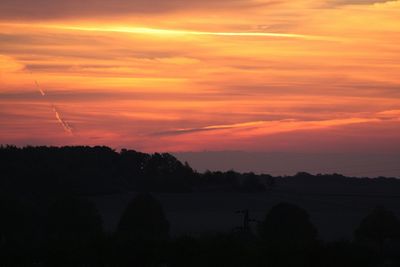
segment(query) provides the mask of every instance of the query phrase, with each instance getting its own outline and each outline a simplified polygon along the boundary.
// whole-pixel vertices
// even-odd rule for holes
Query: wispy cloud
[[[177,129],[161,132],[154,133],[153,135],[165,136],[172,135],[177,135],[193,133],[199,132],[210,131],[211,131],[240,128],[255,127],[260,125],[265,124],[265,121],[256,121],[252,122],[248,122],[232,124],[220,125],[213,125],[195,128],[187,128]]]
[[[343,118],[313,121],[311,120],[304,121],[292,119],[279,120],[275,121],[259,121],[220,125],[213,125],[195,128],[172,129],[172,130],[154,133],[154,135],[164,136],[168,136],[188,134],[194,134],[202,132],[229,130],[230,134],[235,135],[235,130],[245,130],[245,135],[265,135],[274,134],[282,132],[298,131],[322,128],[334,127],[341,126],[364,123],[373,123],[389,119],[393,120],[397,120],[400,118],[400,114],[398,110],[387,111],[376,113],[373,117],[357,118]]]

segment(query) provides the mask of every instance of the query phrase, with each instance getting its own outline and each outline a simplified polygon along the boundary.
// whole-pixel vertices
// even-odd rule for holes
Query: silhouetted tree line
[[[291,203],[281,203],[268,210],[264,218],[255,228],[197,237],[189,236],[171,237],[169,233],[170,226],[159,201],[148,193],[141,193],[134,196],[123,213],[116,229],[113,233],[105,233],[102,226],[102,220],[94,205],[85,197],[60,196],[46,200],[46,206],[39,208],[7,196],[2,196],[0,200],[0,266],[167,266],[185,267],[216,266],[238,267],[245,266],[297,266],[311,267],[328,266],[372,266],[400,266],[399,242],[400,238],[400,222],[394,214],[383,207],[377,207],[362,221],[355,231],[355,240],[325,243],[319,240],[317,230],[311,222],[308,213],[303,209]]]
[[[380,190],[386,194],[391,193],[396,194],[400,188],[400,179],[379,177],[374,179],[364,178],[365,179],[346,177],[340,174],[320,175],[313,175],[301,172],[293,176],[275,177],[266,174],[240,173],[234,171],[220,172],[221,171],[199,173],[194,170],[186,163],[182,163],[172,155],[167,153],[148,154],[130,150],[123,149],[119,152],[107,147],[89,147],[85,146],[63,147],[28,147],[20,148],[13,146],[0,146],[0,191],[28,196],[48,194],[56,194],[95,195],[128,192],[169,192],[173,193],[186,192],[243,192],[248,193],[265,192],[272,189],[276,185],[287,183],[292,183],[308,185],[320,185],[329,186],[335,184],[350,186],[369,185],[373,188]]]
[[[0,146],[0,171],[1,175],[0,184],[0,190],[7,192],[16,192],[20,194],[46,194],[63,193],[83,195],[119,193],[128,191],[145,192],[177,192],[210,191],[263,192],[273,184],[273,177],[266,175],[256,175],[252,173],[241,174],[233,171],[225,172],[208,172],[201,174],[195,171],[186,163],[182,163],[170,154],[166,153],[147,154],[125,149],[117,152],[107,147],[28,147],[20,148],[13,146]]]

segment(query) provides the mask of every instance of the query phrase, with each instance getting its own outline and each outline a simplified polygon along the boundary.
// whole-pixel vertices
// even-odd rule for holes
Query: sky
[[[169,0],[82,0],[0,0],[0,143],[19,145],[106,145],[118,149],[123,147],[147,152],[236,151],[254,152],[313,153],[383,154],[398,153],[400,145],[400,1],[346,0],[300,0],[292,1],[270,0]]]

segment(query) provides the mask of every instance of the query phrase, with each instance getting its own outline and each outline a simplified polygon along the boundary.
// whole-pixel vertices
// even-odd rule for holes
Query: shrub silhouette
[[[314,244],[317,240],[317,230],[310,221],[308,213],[303,209],[295,205],[287,203],[280,203],[272,208],[267,214],[264,221],[259,225],[259,232],[262,239],[266,241],[270,245],[280,247],[291,247],[298,248]]]
[[[128,205],[122,216],[118,225],[116,234],[119,239],[126,240],[146,240],[151,241],[166,240],[169,235],[169,223],[166,218],[161,204],[151,195],[147,193],[143,193],[134,197]]]

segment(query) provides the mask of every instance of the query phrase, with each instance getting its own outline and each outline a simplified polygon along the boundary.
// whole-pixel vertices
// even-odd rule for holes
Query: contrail
[[[50,101],[49,102],[50,104],[57,120],[62,126],[65,132],[72,134],[73,134],[73,129],[71,125],[65,120],[63,118],[55,105]],[[42,89],[36,79],[35,82],[36,87],[42,96],[43,97],[47,97],[47,96],[46,92]]]
[[[36,86],[43,97],[44,96],[46,95],[44,91],[42,90],[37,81],[36,79],[35,82]]]
[[[71,134],[73,134],[73,129],[69,124],[69,123],[62,118],[59,112],[56,107],[57,106],[52,105],[53,110],[55,113],[56,118],[58,121],[63,127],[65,131]]]

